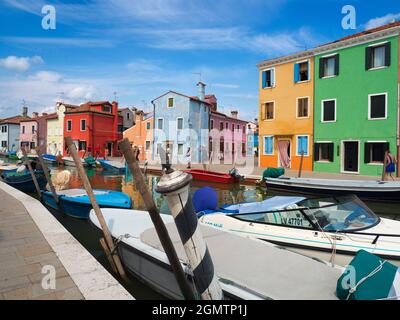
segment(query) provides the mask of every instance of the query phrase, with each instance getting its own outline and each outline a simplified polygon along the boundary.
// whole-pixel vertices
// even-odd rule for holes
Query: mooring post
[[[24,147],[21,148],[25,161],[23,162],[25,162],[31,175],[33,181],[38,195],[40,200],[42,197],[41,190],[36,178],[35,172],[34,172],[29,159],[27,155],[26,151]]]
[[[58,207],[59,207],[59,198],[56,191],[51,179],[50,175],[49,170],[43,158],[42,151],[41,153],[40,148],[37,148],[36,150],[37,152],[39,161],[43,169],[46,179],[47,180],[53,197]]]
[[[171,212],[174,219],[189,262],[193,271],[194,281],[197,291],[200,293],[202,300],[223,300],[223,293],[215,274],[212,259],[198,224],[198,219],[193,206],[190,191],[191,175],[181,171],[175,171],[171,169],[167,156],[166,172],[161,178],[156,187],[156,191],[161,194],[165,195]]]
[[[123,153],[125,157],[127,165],[133,177],[137,190],[139,190],[150,216],[162,246],[167,256],[181,291],[185,299],[190,300],[195,300],[195,296],[192,288],[186,279],[185,274],[165,225],[159,213],[153,198],[146,184],[138,162],[136,159],[136,155],[130,144],[129,140],[126,138],[119,143],[120,149]]]
[[[383,167],[381,181],[385,181],[386,179],[387,174],[386,173],[386,168],[388,163],[387,162],[388,153],[389,152],[385,151],[384,156]]]
[[[302,150],[301,155],[299,170],[298,174],[298,178],[301,178],[302,172],[303,163],[304,159],[304,150]]]
[[[72,140],[69,136],[65,138],[66,144],[73,159],[77,168],[78,173],[83,183],[85,189],[90,199],[91,203],[102,229],[107,246],[108,246],[108,250],[106,250],[106,254],[108,259],[113,261],[115,267],[122,279],[127,280],[127,277],[119,257],[113,241],[110,232],[100,208],[97,202],[89,180],[85,172],[81,159],[78,154],[76,147]],[[112,258],[109,258],[111,252],[112,254]],[[114,268],[113,264],[110,265]]]

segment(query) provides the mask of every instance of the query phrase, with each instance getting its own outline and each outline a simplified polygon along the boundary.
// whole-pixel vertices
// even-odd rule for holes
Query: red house
[[[118,102],[111,103],[107,101],[100,102],[88,102],[75,109],[70,110],[65,112],[64,125],[64,137],[70,136],[76,145],[79,152],[80,156],[91,154],[95,157],[97,156],[102,157],[106,156],[113,157],[117,157],[121,155],[117,142],[123,138],[123,117],[118,114]],[[67,148],[64,148],[64,155],[67,156]]]

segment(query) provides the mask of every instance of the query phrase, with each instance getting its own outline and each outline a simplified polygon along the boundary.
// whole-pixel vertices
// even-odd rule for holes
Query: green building
[[[314,163],[313,170],[318,172],[347,173],[365,175],[381,175],[385,151],[390,148],[391,152],[398,157],[399,91],[399,40],[400,22],[392,24],[369,31],[363,32],[314,49],[315,60],[314,109]]]

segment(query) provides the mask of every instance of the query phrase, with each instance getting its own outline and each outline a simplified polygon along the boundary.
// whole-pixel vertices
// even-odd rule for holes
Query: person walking
[[[188,147],[186,154],[187,169],[191,169],[191,147]]]
[[[390,174],[389,175],[394,182],[393,172],[394,173],[396,169],[396,167],[397,161],[394,155],[391,154],[390,150],[388,150],[386,154],[386,158],[385,161],[386,165],[385,170],[386,174]]]

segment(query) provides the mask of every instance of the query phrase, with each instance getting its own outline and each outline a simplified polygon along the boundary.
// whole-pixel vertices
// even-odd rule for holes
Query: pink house
[[[221,160],[225,163],[232,163],[237,162],[239,158],[246,157],[247,127],[246,128],[248,122],[243,120],[238,119],[238,111],[232,111],[230,116],[228,116],[215,110],[216,111],[211,111],[210,118],[210,133],[209,142],[210,158]]]
[[[33,113],[33,115],[31,119],[21,121],[20,124],[20,147],[26,147],[28,152],[29,151],[34,148],[38,145],[38,124],[35,118],[38,118],[38,114],[37,113]]]

